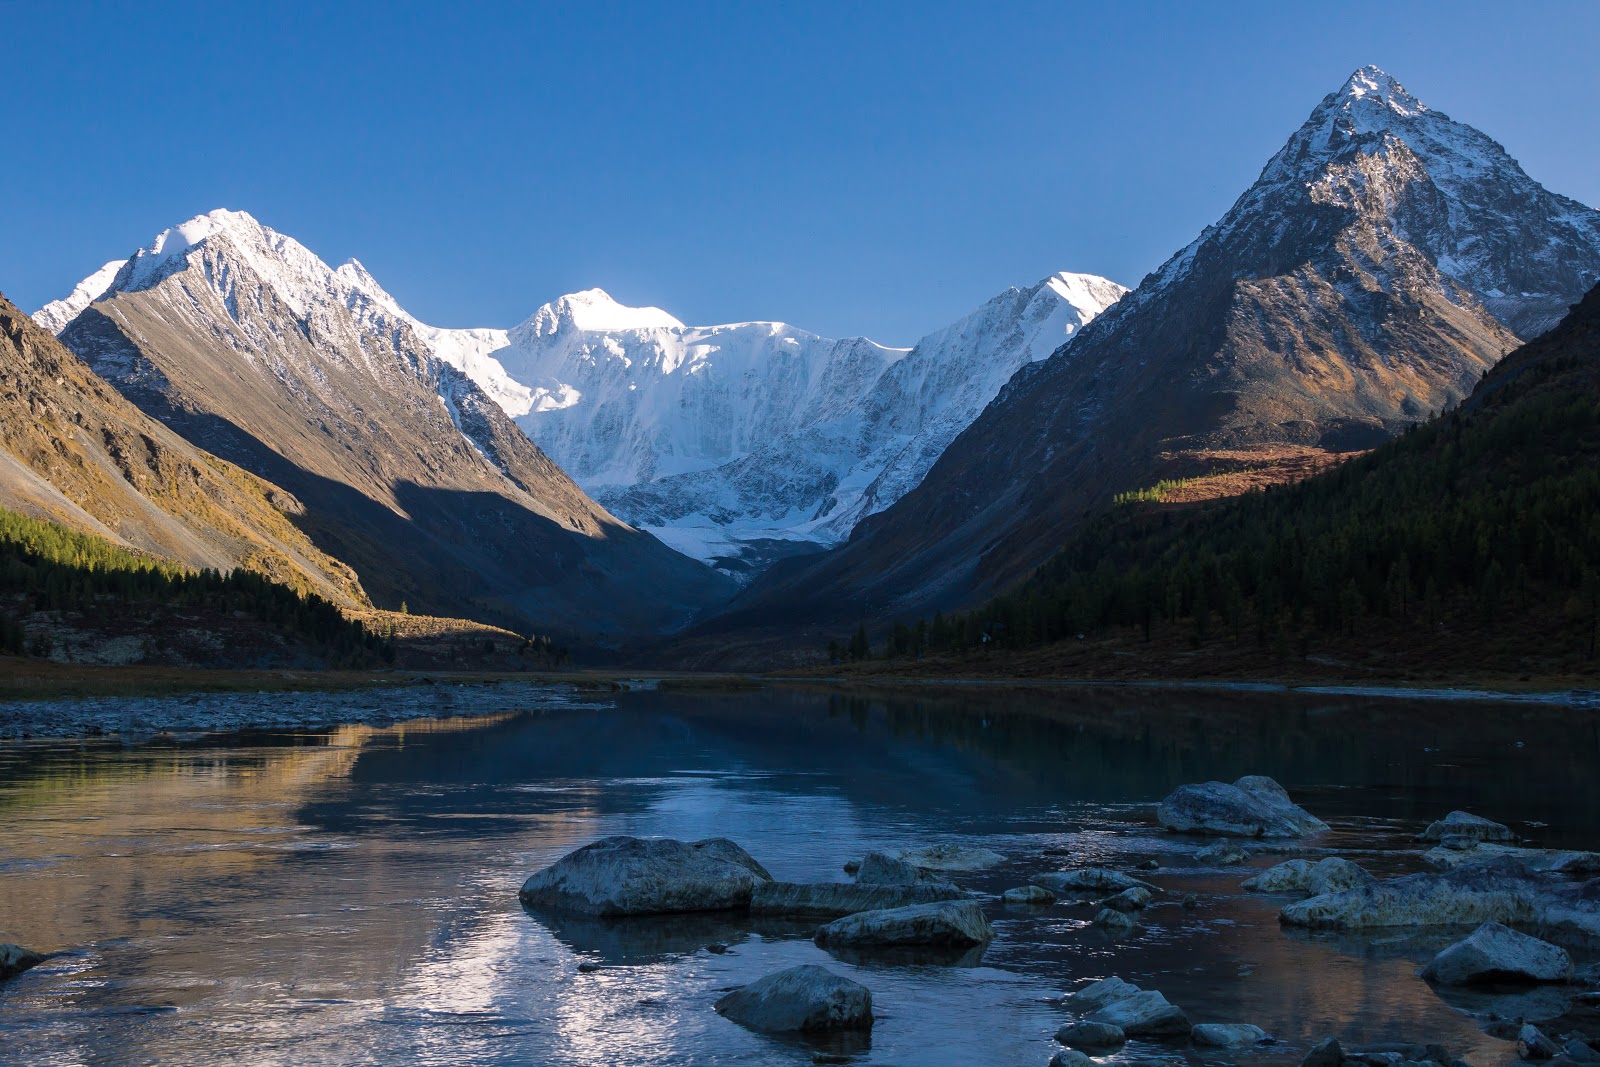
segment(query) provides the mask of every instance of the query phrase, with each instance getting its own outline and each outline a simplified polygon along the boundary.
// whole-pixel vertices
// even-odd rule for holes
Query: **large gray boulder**
[[[15,944],[5,943],[0,945],[0,980],[9,979],[43,962],[45,957]]]
[[[1445,925],[1476,925],[1486,922],[1532,926],[1539,920],[1540,898],[1552,888],[1520,865],[1488,863],[1464,867],[1444,873],[1423,873],[1316,896],[1286,906],[1279,915],[1285,925],[1318,929],[1355,930],[1373,928]]]
[[[1136,887],[1152,890],[1156,889],[1152,884],[1114,870],[1103,868],[1085,868],[1076,870],[1044,873],[1033,878],[1035,883],[1057,893],[1079,892],[1114,893]]]
[[[775,973],[725,995],[714,1004],[715,1010],[727,1018],[755,1030],[767,1032],[820,1031],[870,1028],[873,1024],[872,995],[866,987],[815,965],[802,965]]]
[[[1314,863],[1301,859],[1289,860],[1264,871],[1260,874],[1241,883],[1242,888],[1253,892],[1270,893],[1291,893],[1305,895],[1320,895],[1366,885],[1376,881],[1372,875],[1355,863],[1339,857],[1329,857]]]
[[[761,915],[795,915],[830,919],[865,911],[881,910],[951,900],[965,899],[965,894],[958,888],[948,883],[917,885],[891,885],[844,883],[792,883],[771,881],[757,884],[750,900],[750,913]]]
[[[1085,1021],[1110,1024],[1119,1027],[1128,1037],[1182,1035],[1190,1033],[1191,1026],[1185,1014],[1157,991],[1144,990],[1117,977],[1110,977],[1094,984],[1068,998],[1066,1007]]]
[[[1216,781],[1179,786],[1157,808],[1157,818],[1161,825],[1172,831],[1249,838],[1298,838],[1326,832],[1329,826],[1293,803],[1281,785],[1265,776],[1246,776],[1231,785]]]
[[[857,913],[840,918],[820,928],[815,935],[816,942],[825,945],[865,947],[920,946],[964,947],[989,943],[995,935],[980,906],[975,901],[966,900],[926,904]]]
[[[1483,982],[1563,982],[1571,976],[1572,966],[1568,953],[1561,948],[1494,922],[1486,922],[1469,937],[1446,948],[1421,970],[1421,976],[1442,985],[1464,985]]]
[[[748,907],[756,886],[771,880],[770,874],[737,844],[721,838],[689,843],[668,839],[645,839],[619,836],[604,838],[571,853],[526,880],[520,897],[529,907],[602,916],[621,916],[722,910]]]
[[[1415,838],[1420,842],[1440,843],[1453,839],[1460,842],[1471,842],[1505,844],[1517,844],[1519,836],[1502,824],[1462,811],[1457,810],[1450,813],[1443,819],[1435,821]]]
[[[1257,1025],[1239,1023],[1235,1024],[1207,1023],[1194,1025],[1190,1034],[1192,1042],[1198,1046],[1226,1048],[1246,1047],[1270,1040],[1267,1034]]]
[[[943,878],[908,861],[880,851],[868,852],[861,860],[856,873],[856,882],[864,884],[907,885],[932,884],[946,882]]]

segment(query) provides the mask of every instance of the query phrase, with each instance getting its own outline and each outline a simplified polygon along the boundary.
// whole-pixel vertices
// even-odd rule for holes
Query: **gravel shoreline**
[[[451,718],[573,706],[577,688],[562,683],[481,682],[404,685],[329,691],[215,693],[154,697],[113,697],[0,703],[0,740],[144,735],[164,733],[233,732],[256,729],[317,729],[349,724],[385,726],[421,718]]]

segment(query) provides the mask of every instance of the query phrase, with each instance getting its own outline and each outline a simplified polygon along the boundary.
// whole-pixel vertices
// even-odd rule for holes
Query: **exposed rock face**
[[[883,852],[876,851],[865,854],[856,872],[856,882],[864,884],[904,885],[933,884],[944,880],[906,860],[893,857]]]
[[[1157,818],[1162,826],[1178,832],[1202,833],[1251,838],[1299,838],[1327,831],[1327,825],[1294,804],[1281,785],[1264,776],[1247,776],[1230,785],[1215,781],[1181,786],[1158,805]]]
[[[1048,872],[1037,875],[1034,880],[1037,884],[1058,893],[1080,891],[1113,893],[1136,887],[1153,890],[1154,886],[1149,883],[1117,871],[1104,868],[1084,868],[1076,870],[1057,872]]]
[[[994,932],[979,905],[972,901],[952,901],[857,913],[846,916],[820,928],[814,938],[819,944],[858,947],[925,946],[966,947],[985,944],[994,939]]]
[[[1169,1002],[1160,992],[1143,990],[1115,976],[1095,983],[1067,999],[1066,1007],[1086,1021],[1110,1024],[1121,1028],[1128,1037],[1179,1035],[1190,1033],[1191,1025],[1183,1012]]]
[[[1373,876],[1355,863],[1338,857],[1329,857],[1315,863],[1298,859],[1279,864],[1242,883],[1242,888],[1261,893],[1296,893],[1306,895],[1319,895],[1365,885],[1374,881]]]
[[[1057,899],[1056,895],[1049,890],[1037,885],[1029,885],[1006,890],[1001,897],[1002,901],[1008,905],[1029,906],[1047,906],[1055,903]]]
[[[802,965],[769,975],[747,986],[729,993],[716,1002],[715,1010],[729,1019],[755,1030],[767,1032],[819,1031],[869,1028],[873,1025],[872,994],[866,987],[815,965]]]
[[[348,608],[371,606],[353,570],[317,547],[296,524],[305,508],[291,493],[203,450],[140,411],[53,337],[0,296],[0,505],[142,550],[192,568],[228,571],[241,566]]]
[[[907,618],[979,602],[1024,576],[1052,554],[1083,516],[1123,491],[1209,469],[1209,453],[1296,445],[1335,454],[1372,445],[1465,396],[1486,369],[1517,344],[1549,327],[1600,278],[1600,213],[1543,189],[1492,139],[1417,101],[1385,73],[1369,66],[1323,100],[1226,214],[1048,360],[1023,368],[940,458],[917,488],[856,528],[849,542],[823,555],[784,561],[750,587],[723,618],[727,624],[779,619],[840,627],[864,618]]]
[[[1126,1043],[1126,1035],[1120,1027],[1105,1023],[1080,1021],[1063,1025],[1055,1035],[1057,1041],[1069,1048],[1089,1051],[1117,1049]]]
[[[881,910],[964,898],[962,891],[949,883],[909,885],[830,883],[789,883],[773,881],[758,883],[749,902],[752,914],[779,915],[798,915],[834,918],[866,911]]]
[[[468,376],[436,358],[411,323],[368,289],[358,265],[333,270],[302,246],[242,213],[219,210],[167,231],[127,261],[107,290],[62,329],[60,339],[135,404],[188,439],[286,490],[305,507],[295,520],[318,546],[352,565],[379,605],[501,623],[581,638],[657,632],[675,628],[732,591],[732,582],[617,520],[585,495]]]
[[[623,916],[724,910],[747,907],[757,886],[772,879],[768,872],[736,844],[724,838],[688,843],[667,839],[641,839],[615,835],[578,849],[527,880],[519,894],[526,905],[553,910],[603,916]]]
[[[0,945],[0,981],[10,978],[43,962],[44,957],[18,945],[8,943]]]
[[[1516,844],[1521,839],[1506,826],[1466,812],[1457,810],[1429,825],[1416,839],[1423,842],[1440,843],[1452,838],[1467,842],[1503,844]]]
[[[1572,972],[1571,959],[1565,950],[1497,923],[1489,922],[1482,925],[1469,937],[1445,949],[1420,971],[1421,976],[1442,985],[1463,985],[1481,982],[1555,982],[1568,980]]]
[[[1225,1048],[1250,1046],[1269,1040],[1268,1035],[1261,1028],[1251,1024],[1230,1024],[1208,1023],[1196,1024],[1192,1029],[1190,1035],[1194,1045]]]

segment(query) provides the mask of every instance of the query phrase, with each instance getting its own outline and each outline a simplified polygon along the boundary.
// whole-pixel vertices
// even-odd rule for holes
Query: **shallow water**
[[[1560,709],[1126,690],[845,698],[824,691],[763,690],[726,694],[633,692],[512,714],[309,732],[0,745],[0,938],[60,954],[0,989],[0,1060],[7,1064],[616,1064],[810,1063],[819,1050],[863,1064],[1044,1065],[1065,1012],[1051,999],[1109,973],[1162,991],[1197,1021],[1253,1021],[1281,1040],[1261,1050],[1204,1057],[1179,1045],[1131,1044],[1119,1059],[1153,1055],[1271,1064],[1296,1062],[1309,1043],[1332,1032],[1347,1041],[1437,1040],[1480,1066],[1513,1058],[1469,1013],[1506,1005],[1442,999],[1412,972],[1450,937],[1358,939],[1293,935],[1275,922],[1284,900],[1240,892],[1250,868],[1197,869],[1193,841],[1153,830],[1149,805],[1181,782],[1269,773],[1335,828],[1319,845],[1343,849],[1381,876],[1420,868],[1410,834],[1456,806],[1500,819],[1552,846],[1600,846],[1599,732],[1592,713]],[[737,839],[782,880],[843,880],[842,862],[871,848],[957,842],[1002,852],[1005,865],[957,877],[969,888],[995,893],[1062,865],[1163,863],[1149,878],[1166,890],[1132,936],[1114,941],[1089,925],[1094,908],[991,909],[1000,937],[979,959],[834,958],[809,941],[810,926],[712,916],[610,923],[529,915],[515,897],[525,876],[580,844],[614,833]],[[798,962],[821,963],[872,988],[879,1019],[869,1039],[819,1044],[753,1035],[710,1010],[720,991]],[[1202,901],[1192,913],[1175,903],[1191,891]],[[1043,848],[1065,846],[1071,859],[1042,858]]]

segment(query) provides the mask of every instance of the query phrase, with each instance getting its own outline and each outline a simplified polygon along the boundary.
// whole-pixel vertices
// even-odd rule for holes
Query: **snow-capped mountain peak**
[[[1365,65],[1354,72],[1333,96],[1350,102],[1361,101],[1379,104],[1401,115],[1414,115],[1430,110],[1405,90],[1395,78],[1375,65]]]
[[[516,330],[537,336],[550,336],[565,328],[593,332],[611,332],[654,329],[685,329],[685,324],[658,307],[631,307],[621,304],[601,288],[592,288],[563,296],[543,306]]]

